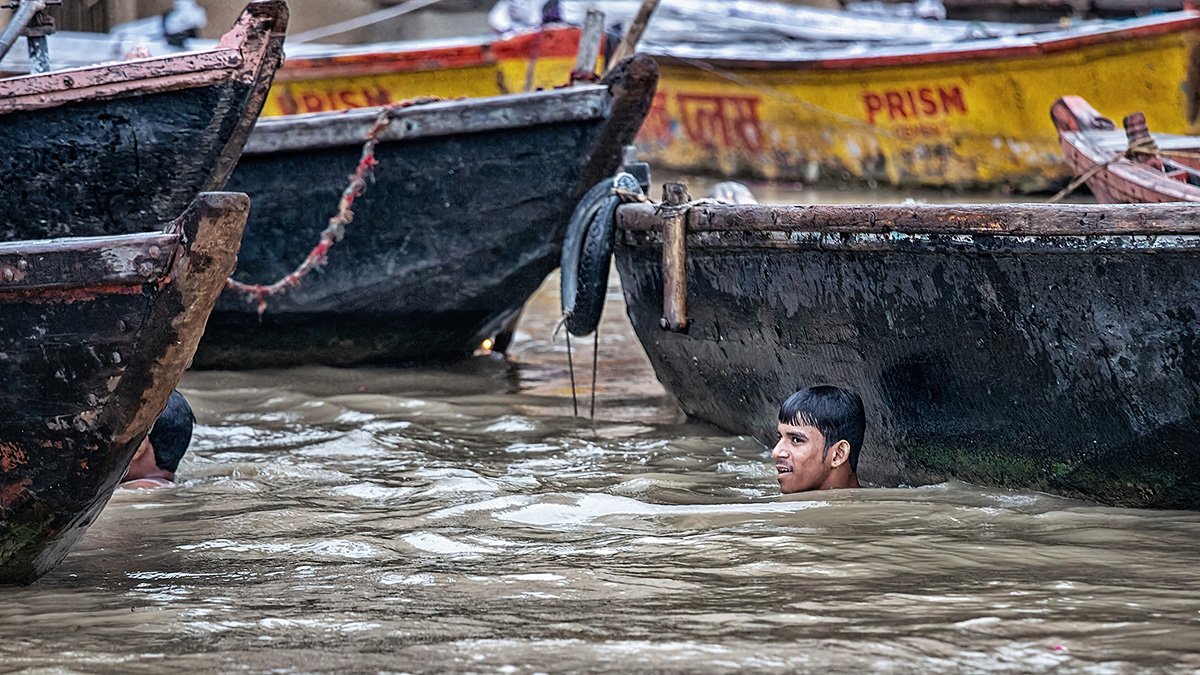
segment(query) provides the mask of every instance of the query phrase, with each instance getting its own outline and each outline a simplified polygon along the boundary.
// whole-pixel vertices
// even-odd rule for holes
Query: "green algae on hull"
[[[951,478],[971,483],[1021,489],[1030,489],[1120,506],[1147,506],[1159,508],[1190,508],[1200,502],[1200,486],[1188,483],[1186,466],[1177,462],[1173,471],[1170,465],[1142,462],[1132,453],[1116,453],[1105,457],[1085,456],[1075,461],[1048,451],[1046,458],[1037,458],[1006,448],[965,443],[959,444],[931,445],[905,444],[899,450],[916,483],[939,482]]]

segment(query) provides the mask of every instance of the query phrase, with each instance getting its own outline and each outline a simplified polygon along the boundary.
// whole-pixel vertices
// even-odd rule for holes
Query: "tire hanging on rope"
[[[563,316],[568,333],[577,336],[587,336],[596,330],[603,312],[614,239],[613,219],[622,199],[618,191],[641,195],[642,191],[637,179],[630,174],[621,172],[596,184],[585,194],[574,210],[566,232],[561,258],[561,295]]]

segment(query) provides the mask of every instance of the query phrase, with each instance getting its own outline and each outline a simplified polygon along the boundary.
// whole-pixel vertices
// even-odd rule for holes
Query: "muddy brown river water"
[[[589,419],[591,340],[572,342],[582,417],[574,417],[565,340],[552,338],[558,308],[555,276],[529,305],[508,360],[492,356],[450,368],[190,372],[182,383],[200,421],[178,488],[119,492],[63,565],[32,587],[0,590],[0,672],[61,673],[242,672],[977,672],[1195,672],[1200,666],[1200,513],[1129,510],[955,483],[912,489],[866,489],[780,498],[766,447],[684,420],[658,384],[624,316],[619,287],[614,283],[601,329],[596,419]],[[754,185],[763,201],[899,201],[901,193],[822,192]],[[919,198],[949,202],[970,197],[935,193]]]

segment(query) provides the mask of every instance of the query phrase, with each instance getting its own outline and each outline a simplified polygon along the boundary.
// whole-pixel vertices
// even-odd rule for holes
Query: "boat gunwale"
[[[464,98],[391,109],[391,121],[375,137],[381,142],[388,142],[504,130],[537,125],[604,119],[611,114],[613,96],[606,85],[579,85],[551,90],[477,98]],[[259,120],[244,149],[245,155],[257,155],[288,151],[361,145],[388,105],[372,107],[269,117]],[[520,114],[497,114],[506,109]]]
[[[692,61],[720,67],[749,70],[854,70],[964,62],[1027,58],[1071,52],[1082,48],[1117,44],[1153,37],[1168,36],[1200,31],[1200,11],[1182,11],[1186,16],[1151,17],[1134,26],[1115,26],[1077,35],[1064,35],[1043,39],[1036,37],[1020,44],[976,47],[970,46],[972,41],[936,45],[932,50],[891,53],[874,56],[821,56],[819,52],[811,58],[744,59],[696,54],[673,54],[666,49],[642,48],[641,52],[675,65],[689,66]],[[973,42],[1001,42],[1012,38],[984,38]]]
[[[785,245],[798,242],[806,232],[813,239],[879,241],[901,241],[915,238],[990,237],[998,239],[1025,239],[1143,237],[1154,240],[1200,235],[1200,214],[1192,204],[1182,203],[1157,204],[1078,204],[838,205],[744,205],[694,204],[687,212],[686,223],[689,244],[718,245],[723,234],[731,238],[741,235],[759,236],[763,247],[775,247],[769,235],[786,234]],[[634,236],[621,239],[626,244],[649,242],[655,237],[643,237],[645,233],[661,234],[664,219],[651,204],[625,204],[617,210],[616,228]],[[744,238],[742,245],[753,241]]]
[[[174,223],[167,231],[91,237],[75,237],[5,242],[0,243],[0,295],[37,289],[69,288],[85,286],[121,285],[159,283],[169,272],[174,258],[180,249],[183,237]],[[88,271],[88,280],[83,284],[79,278],[60,278],[63,267],[55,268],[55,257],[93,258],[98,264]]]
[[[0,81],[0,112],[29,108],[19,104],[21,97],[61,93],[70,94],[71,99],[78,98],[78,92],[87,88],[160,80],[166,87],[200,86],[227,79],[229,73],[242,67],[244,60],[239,49],[222,48],[209,51],[191,52],[185,54],[105,62],[90,66],[85,66],[53,71],[49,73],[20,75]],[[176,77],[189,74],[185,82],[174,82]]]
[[[1076,146],[1085,145],[1099,152],[1111,154],[1126,151],[1128,144],[1128,139],[1124,131],[1120,129],[1104,130],[1073,130],[1059,128],[1060,135],[1072,139],[1072,145]],[[1152,133],[1158,147],[1162,150],[1196,152],[1200,152],[1200,136],[1192,136],[1176,134],[1166,134]]]
[[[723,231],[715,232],[689,233],[685,239],[689,254],[701,255],[718,251],[754,251],[785,250],[795,252],[827,252],[952,253],[961,255],[1011,253],[1034,254],[1127,254],[1200,253],[1200,234],[1170,235],[1023,235],[860,233],[850,234],[806,231],[756,233]],[[661,248],[663,239],[658,232],[626,232],[617,240],[629,248]]]
[[[500,37],[484,35],[445,41],[442,45],[432,41],[413,41],[405,50],[406,42],[381,43],[365,47],[345,46],[322,53],[309,50],[288,58],[276,77],[277,82],[305,82],[315,78],[352,77],[475,67],[494,66],[504,59],[527,59],[536,46],[538,58],[575,57],[579,28],[567,25],[557,25],[508,37]]]
[[[261,66],[273,47],[272,43],[285,28],[288,14],[285,2],[257,1],[248,4],[235,23],[212,49],[169,54],[163,56],[114,61],[0,79],[0,114],[49,108],[84,100],[102,100],[147,93],[159,93],[201,87],[228,81],[252,84],[260,77]]]

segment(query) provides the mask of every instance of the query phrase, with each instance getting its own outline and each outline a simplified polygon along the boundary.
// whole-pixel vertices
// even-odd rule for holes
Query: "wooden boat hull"
[[[1200,220],[1185,206],[808,207],[696,207],[687,215],[686,266],[687,333],[661,330],[664,292],[660,219],[644,206],[621,207],[616,255],[630,319],[661,381],[689,416],[772,443],[779,403],[797,388],[822,383],[852,387],[863,396],[869,420],[859,474],[876,485],[919,484],[954,478],[981,484],[1033,489],[1132,506],[1200,508],[1200,358],[1195,337],[1200,329]]]
[[[652,111],[638,137],[639,150],[653,165],[679,170],[811,181],[852,179],[871,182],[959,187],[1009,186],[1025,190],[1044,190],[1069,181],[1070,169],[1059,154],[1055,132],[1044,123],[1044,114],[1066,86],[1106,110],[1144,110],[1153,129],[1174,134],[1194,131],[1198,65],[1194,47],[1200,34],[1200,14],[1183,12],[1112,24],[1102,29],[1081,29],[1024,38],[873,49],[868,57],[852,50],[806,53],[792,47],[793,56],[764,49],[755,55],[722,56],[719,48],[648,46],[641,51],[660,61],[661,80]],[[421,49],[402,46],[352,55],[291,59],[282,72],[264,114],[354,108],[421,95],[481,96],[518,88],[530,59],[531,38],[524,36],[509,49],[493,54],[483,45]],[[572,29],[554,29],[553,48],[534,63],[536,86],[565,83],[578,34]]]
[[[1076,176],[1085,177],[1088,188],[1100,203],[1139,203],[1200,202],[1200,186],[1172,178],[1164,172],[1161,157],[1158,162],[1135,161],[1149,159],[1147,155],[1131,157],[1125,156],[1129,143],[1126,133],[1118,130],[1112,120],[1102,116],[1086,100],[1076,96],[1067,96],[1058,100],[1051,108],[1051,116],[1057,130],[1063,154]],[[1185,167],[1200,168],[1200,137],[1157,135],[1156,146],[1170,154],[1161,156]]]
[[[653,60],[639,56],[615,73],[608,86],[591,85],[547,92],[416,106],[397,112],[375,151],[374,183],[354,203],[355,216],[344,238],[330,249],[327,266],[284,294],[270,298],[261,317],[255,303],[229,290],[221,298],[195,360],[197,367],[237,368],[324,364],[400,363],[464,358],[515,314],[557,263],[566,225],[579,193],[620,166],[622,147],[632,140],[650,105],[657,73]],[[254,205],[235,279],[247,283],[269,283],[289,273],[314,246],[360,156],[363,139],[379,110],[349,114],[321,114],[261,123],[228,185],[251,195]]]
[[[55,567],[108,501],[135,452],[189,363],[214,303],[233,265],[250,203],[244,194],[204,193],[167,231],[117,236],[0,243],[0,376],[6,384],[0,395],[0,584],[30,583]]]
[[[0,81],[0,146],[8,150],[0,156],[0,203],[10,206],[0,227],[0,242],[66,236],[95,236],[128,233],[144,227],[160,227],[181,213],[200,191],[220,190],[237,160],[264,101],[274,73],[282,57],[282,43],[288,17],[286,3],[281,0],[252,1],[234,27],[213,50],[23,76]]]

